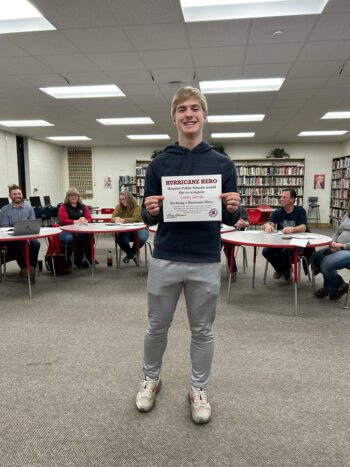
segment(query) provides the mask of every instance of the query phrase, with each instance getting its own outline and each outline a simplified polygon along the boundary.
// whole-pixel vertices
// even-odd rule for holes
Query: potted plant
[[[284,148],[274,148],[276,149],[272,149],[267,157],[268,158],[284,158],[288,159],[290,158],[290,154],[286,153]]]

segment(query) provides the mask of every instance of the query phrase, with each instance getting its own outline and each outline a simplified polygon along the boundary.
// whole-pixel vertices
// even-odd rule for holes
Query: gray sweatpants
[[[214,341],[212,327],[215,318],[217,298],[219,293],[221,274],[221,263],[199,263],[177,262],[153,258],[150,266],[147,285],[148,295],[148,315],[149,319],[144,341],[144,374],[152,379],[158,379],[160,374],[162,360],[167,344],[167,336],[180,295],[183,288],[187,307],[187,312],[191,333],[191,355],[192,371],[191,382],[192,386],[199,388],[207,387],[211,369],[214,347]]]

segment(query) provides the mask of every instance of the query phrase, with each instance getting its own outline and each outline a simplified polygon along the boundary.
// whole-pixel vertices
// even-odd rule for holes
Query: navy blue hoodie
[[[161,259],[176,261],[205,263],[210,262],[220,262],[220,221],[188,222],[163,222],[163,214],[162,209],[158,217],[150,216],[143,203],[142,210],[142,217],[145,223],[149,225],[159,224],[154,243],[153,257]],[[237,178],[234,164],[230,159],[214,151],[210,145],[204,141],[191,150],[177,144],[166,147],[163,153],[158,156],[150,163],[146,174],[144,196],[145,198],[152,195],[162,195],[161,176],[208,175],[222,174],[222,193],[237,191]],[[233,214],[229,214],[223,204],[222,213],[222,222],[232,226],[239,218],[239,210]]]

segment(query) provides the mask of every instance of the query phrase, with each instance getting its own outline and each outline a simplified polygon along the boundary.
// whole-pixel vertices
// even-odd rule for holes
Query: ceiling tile
[[[156,69],[158,68],[162,69],[166,68],[193,67],[193,65],[190,51],[187,49],[180,49],[178,50],[171,50],[163,51],[165,50],[151,51],[142,51],[138,54],[142,60],[147,68],[152,69],[152,68]]]
[[[98,67],[90,60],[86,56],[79,54],[72,54],[70,55],[48,55],[40,57],[40,61],[47,65],[52,69],[60,73],[71,72],[96,71]]]
[[[70,40],[65,37],[60,31],[38,31],[36,32],[30,32],[19,34],[13,34],[12,41],[31,55],[44,55],[71,54],[78,53],[79,51]]]
[[[238,21],[240,22],[232,21],[188,23],[187,23],[186,27],[190,44],[194,48],[206,47],[229,46],[244,45],[247,41],[247,37],[250,23],[249,20]]]
[[[130,42],[137,50],[152,50],[175,49],[188,48],[188,43],[184,24],[176,24],[159,24],[147,25],[127,26],[123,27],[123,31]]]
[[[133,48],[125,36],[122,30],[118,27],[101,27],[99,28],[81,28],[64,30],[64,34],[83,52],[88,53],[101,53],[125,51],[132,51]]]
[[[326,41],[322,41],[312,42],[307,43],[301,52],[298,58],[298,61],[312,61],[339,60],[344,60],[349,58],[350,50],[350,40],[336,41]]]
[[[143,69],[144,65],[135,52],[119,52],[117,53],[108,53],[92,54],[88,54],[88,56],[101,70],[106,71],[133,70]]]
[[[248,42],[250,44],[270,44],[275,45],[288,42],[301,42],[306,40],[318,18],[318,15],[309,15],[305,16],[298,16],[293,18],[291,22],[289,17],[263,18],[252,20]],[[282,30],[284,34],[280,36],[274,36],[273,32],[277,30]]]
[[[183,17],[179,1],[169,0],[149,0],[145,1],[135,0],[112,0],[110,2],[110,6],[114,13],[119,25],[137,25],[154,24],[179,22],[183,22]]]
[[[245,63],[250,64],[279,63],[291,62],[295,60],[303,45],[303,42],[295,42],[291,43],[271,44],[267,48],[266,45],[249,45],[247,48],[247,53]]]
[[[193,49],[193,55],[194,61],[196,66],[200,67],[211,66],[226,66],[239,65],[243,64],[244,58],[245,46],[236,46],[234,47],[206,48],[197,48]]]
[[[293,66],[288,75],[292,77],[315,76],[327,76],[329,77],[336,74],[339,71],[343,61],[337,60],[323,60],[325,61],[301,62],[296,62]]]

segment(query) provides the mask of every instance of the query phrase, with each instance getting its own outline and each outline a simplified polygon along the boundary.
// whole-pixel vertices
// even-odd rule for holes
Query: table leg
[[[256,264],[256,259],[258,251],[258,249],[255,245],[254,247],[253,262],[253,269],[252,284],[252,288],[255,288],[255,282]]]
[[[227,299],[227,303],[229,303],[230,299],[231,285],[231,281],[234,263],[235,263],[235,245],[231,245],[231,251],[229,261],[229,267],[228,286]]]
[[[29,298],[32,298],[31,284],[30,275],[30,263],[29,248],[29,244],[30,246],[29,240],[24,240],[25,252],[25,258],[27,274],[28,285],[29,293]]]
[[[95,260],[95,239],[94,234],[90,234],[90,238],[91,254],[91,283],[94,284],[94,278]]]
[[[298,291],[297,293],[298,285],[298,252],[297,248],[294,248],[294,274],[293,278],[294,282],[294,315],[297,316],[298,316]]]

